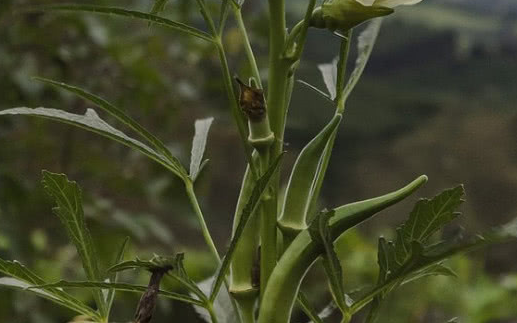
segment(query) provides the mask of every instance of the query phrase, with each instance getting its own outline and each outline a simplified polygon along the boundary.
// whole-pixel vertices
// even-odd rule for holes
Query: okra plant
[[[116,291],[143,293],[133,318],[138,323],[150,322],[158,296],[193,305],[204,319],[211,322],[272,323],[289,323],[294,308],[298,307],[314,322],[323,322],[325,317],[317,312],[300,290],[305,275],[319,258],[323,263],[334,307],[344,323],[349,322],[363,309],[365,322],[375,322],[381,303],[399,286],[430,275],[455,275],[443,262],[451,256],[517,237],[517,221],[481,235],[440,240],[438,231],[460,215],[457,210],[464,198],[463,185],[447,190],[430,199],[422,199],[417,202],[406,221],[398,227],[392,240],[378,239],[378,279],[368,288],[352,294],[343,287],[346,278],[332,244],[349,230],[412,194],[428,180],[424,174],[400,189],[381,196],[336,207],[320,208],[318,200],[340,126],[346,116],[347,100],[358,82],[368,61],[381,26],[381,17],[392,14],[399,5],[417,4],[421,0],[327,0],[320,4],[315,0],[306,0],[306,14],[290,27],[286,23],[285,0],[269,0],[269,65],[258,68],[242,14],[243,0],[218,0],[217,7],[202,0],[195,1],[206,24],[205,30],[161,16],[168,0],[155,0],[150,13],[119,8],[89,5],[49,5],[23,8],[19,11],[44,11],[50,14],[80,13],[126,17],[165,28],[210,44],[220,59],[221,75],[229,106],[246,158],[243,162],[247,164],[235,210],[231,243],[225,253],[217,249],[206,224],[196,193],[196,181],[206,162],[203,157],[212,117],[196,121],[190,165],[188,171],[162,141],[134,120],[122,109],[79,87],[40,77],[36,80],[89,101],[95,108],[89,108],[83,116],[57,109],[21,107],[0,111],[0,115],[23,115],[40,117],[70,124],[107,137],[139,152],[156,162],[182,181],[193,210],[197,216],[205,242],[219,266],[211,279],[202,283],[192,280],[182,265],[184,254],[157,256],[149,260],[126,260],[124,253],[128,240],[121,242],[117,257],[107,272],[102,272],[84,218],[80,187],[64,175],[43,171],[43,186],[56,203],[54,211],[61,221],[82,262],[87,280],[50,282],[44,280],[19,262],[0,259],[1,286],[22,289],[68,308],[85,322],[108,322]],[[318,93],[336,109],[328,123],[299,153],[284,190],[280,175],[284,146],[284,133],[293,86],[306,41],[312,28],[327,29],[341,45],[334,61],[319,66],[327,89],[323,91],[306,82],[299,82]],[[223,38],[228,20],[234,21],[242,39],[250,74],[237,76],[227,59]],[[151,274],[148,287],[118,281],[117,273],[129,269],[148,270]],[[105,112],[139,135],[139,139],[132,138],[100,118],[95,109]],[[90,289],[96,306],[92,307],[66,291],[72,288]],[[181,292],[160,289],[160,281],[165,275],[177,280],[183,288]],[[348,64],[350,46],[357,43],[358,54],[354,64]]]

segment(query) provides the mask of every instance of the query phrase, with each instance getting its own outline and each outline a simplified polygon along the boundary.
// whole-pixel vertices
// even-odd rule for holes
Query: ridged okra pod
[[[317,259],[324,251],[323,246],[312,240],[308,231],[304,229],[294,240],[281,257],[269,280],[260,309],[258,323],[288,323],[290,318],[293,306],[302,281],[306,273]],[[427,181],[427,176],[423,175],[404,187],[391,193],[378,197],[345,205],[334,209],[335,215],[329,221],[331,237],[334,241],[349,229],[367,220],[379,212],[399,202],[411,194]]]
[[[312,201],[313,185],[317,176],[318,170],[325,148],[333,134],[336,132],[342,118],[341,114],[336,114],[329,123],[325,126],[321,132],[304,147],[296,161],[290,176],[282,211],[279,221],[279,226],[283,233],[286,240],[291,241],[298,233],[307,228],[306,219],[310,202]]]

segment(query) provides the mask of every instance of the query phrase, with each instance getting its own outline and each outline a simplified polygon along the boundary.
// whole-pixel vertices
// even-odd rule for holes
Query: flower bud
[[[388,15],[395,11],[391,8],[374,4],[367,6],[355,0],[333,0],[323,3],[321,7],[316,8],[313,13],[311,19],[311,26],[318,28],[325,28],[334,31],[339,31],[344,32],[370,19]]]

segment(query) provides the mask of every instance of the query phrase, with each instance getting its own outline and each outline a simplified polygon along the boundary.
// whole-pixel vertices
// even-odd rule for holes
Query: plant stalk
[[[214,257],[217,261],[220,265],[221,260],[218,252],[216,248],[207,226],[196,196],[194,190],[192,182],[188,181],[185,185],[187,194],[189,198],[191,204],[198,218],[205,241]]]

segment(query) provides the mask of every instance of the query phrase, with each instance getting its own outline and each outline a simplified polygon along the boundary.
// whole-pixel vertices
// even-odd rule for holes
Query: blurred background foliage
[[[403,8],[387,19],[364,76],[348,104],[344,125],[340,132],[321,202],[322,207],[331,207],[381,194],[402,185],[423,172],[431,179],[418,196],[432,196],[442,189],[464,182],[468,194],[463,216],[450,231],[464,227],[473,232],[503,223],[517,215],[517,4],[514,0],[426,0],[418,6]],[[26,4],[54,3],[58,0],[1,0],[0,5],[0,109],[20,106],[57,108],[82,113],[89,105],[73,97],[30,79],[36,75],[75,84],[101,96],[119,106],[163,139],[184,163],[188,159],[194,119],[210,116],[217,118],[207,144],[210,163],[197,184],[209,226],[221,251],[227,245],[239,184],[245,164],[226,103],[216,52],[208,45],[167,30],[131,20],[90,15],[38,13],[14,14],[15,9]],[[42,120],[14,117],[0,119],[0,258],[19,260],[47,279],[84,279],[77,255],[51,211],[52,201],[43,193],[40,181],[41,169],[65,173],[83,187],[87,219],[104,267],[112,263],[117,247],[127,235],[132,238],[128,258],[185,251],[187,270],[197,281],[209,277],[215,265],[202,242],[195,217],[186,202],[181,183],[163,169],[127,149],[79,129]],[[517,322],[517,262],[517,245],[501,246],[450,261],[459,278],[430,278],[405,286],[385,305],[381,322],[445,322],[456,315],[460,322]],[[380,235],[392,236],[394,227],[406,217],[416,197],[343,237],[337,244],[350,290],[366,286],[376,280],[376,238]],[[295,89],[286,136],[287,166],[291,165],[300,149],[319,131],[333,113],[332,106],[298,83]],[[68,322],[71,313],[24,293],[1,289],[0,322]],[[337,54],[338,40],[325,31],[311,30],[298,78],[323,87],[316,65],[331,60]],[[245,6],[245,17],[263,75],[267,74],[267,34],[265,1],[248,1]],[[172,317],[183,323],[201,321],[192,309],[180,304],[161,300],[154,322],[169,322]],[[203,27],[193,0],[171,0],[163,15]],[[225,37],[233,72],[247,78],[243,50],[231,21]],[[330,299],[321,270],[316,266],[304,286],[317,306],[323,308]],[[115,304],[114,321],[130,321],[139,296],[120,293]],[[148,11],[152,0],[79,0],[75,2],[117,6]],[[300,20],[306,1],[288,1],[290,24]],[[128,273],[122,279],[146,284],[147,273]],[[77,292],[80,298],[91,301],[87,293]],[[166,282],[168,288],[177,288],[171,280]],[[209,0],[215,11],[219,1]],[[301,314],[296,321],[307,321]]]

